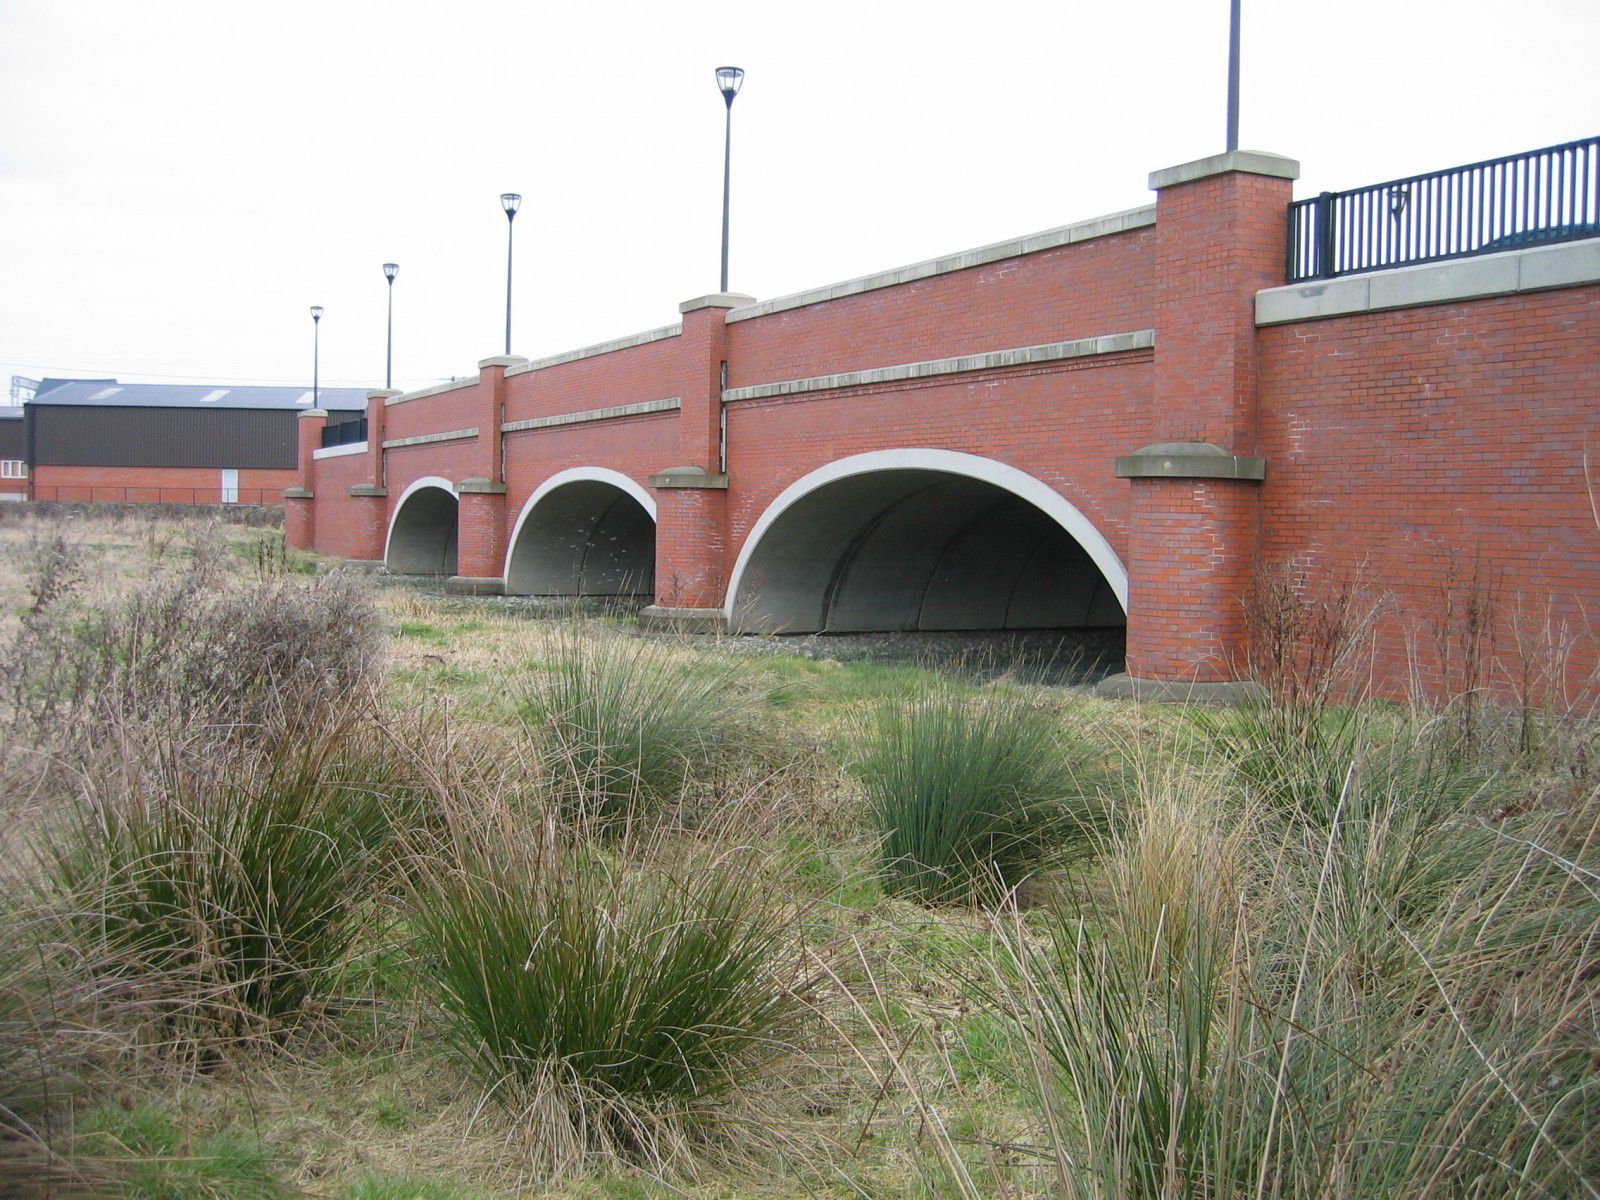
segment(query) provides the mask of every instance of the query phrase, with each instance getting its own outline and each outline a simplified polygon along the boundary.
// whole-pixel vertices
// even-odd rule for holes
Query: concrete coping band
[[[1292,180],[1300,178],[1300,164],[1295,160],[1268,152],[1236,150],[1192,161],[1152,172],[1149,177],[1149,188],[1157,191],[1219,175],[1238,172]]]
[[[368,441],[363,441],[330,447],[315,448],[312,453],[312,458],[316,460],[360,454],[368,451]]]
[[[329,413],[325,410],[313,408],[301,411],[297,415],[297,419],[304,419],[313,418],[328,419]]]
[[[375,389],[367,391],[367,398],[369,401],[375,399],[381,399],[385,400],[402,395],[403,393],[396,389]]]
[[[1154,205],[1125,210],[1027,235],[779,297],[732,310],[725,316],[728,323],[751,319],[967,269],[1146,227],[1156,222]]]
[[[312,490],[299,487],[292,487],[284,490],[281,494],[284,499],[289,500],[309,500],[314,498],[314,494]]]
[[[1115,460],[1115,474],[1117,478],[1230,479],[1245,481],[1259,481],[1265,478],[1265,459],[1235,456],[1213,443],[1189,442],[1172,442],[1147,445],[1130,455],[1120,456]]]
[[[644,415],[681,410],[681,398],[673,397],[520,420],[502,423],[502,434]]]
[[[1533,247],[1265,289],[1255,295],[1255,324],[1263,326],[1600,283],[1600,239],[1592,238],[1557,244]]]
[[[922,361],[866,370],[749,386],[725,390],[721,398],[726,403],[972,372],[1042,364],[1051,362],[1154,348],[1155,330],[1147,329],[948,358]]]
[[[510,368],[525,365],[528,361],[524,356],[500,355],[479,360],[478,367],[480,371],[491,368],[498,367]]]
[[[507,490],[506,485],[483,477],[475,477],[460,481],[456,486],[456,494],[504,494]]]
[[[650,485],[659,489],[702,489],[727,490],[729,477],[725,474],[714,474],[696,466],[681,466],[669,468],[648,478]]]
[[[451,431],[387,440],[382,443],[382,447],[386,450],[458,440],[463,440],[477,437],[479,430],[475,427]]]
[[[756,303],[755,297],[738,293],[709,293],[680,302],[679,309],[681,315],[707,308],[734,309],[749,306]]]
[[[464,379],[452,380],[421,389],[390,396],[385,399],[385,406],[391,406],[446,393],[456,390],[478,386],[480,379],[475,377]]]
[[[525,362],[523,365],[507,368],[506,377],[545,369],[585,359],[614,353],[681,335],[681,324],[673,324]]]
[[[387,496],[387,489],[383,487],[369,484],[355,484],[348,489],[348,496],[362,498],[383,498]]]

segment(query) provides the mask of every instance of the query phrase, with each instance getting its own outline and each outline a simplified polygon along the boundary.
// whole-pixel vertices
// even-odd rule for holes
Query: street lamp
[[[314,359],[313,382],[313,409],[318,408],[319,378],[319,339],[320,321],[324,311],[321,306],[311,306],[310,313],[314,323]]]
[[[505,353],[509,357],[511,353],[511,312],[512,290],[512,258],[514,219],[521,202],[521,195],[513,193],[507,193],[500,196],[501,203],[508,220],[508,247]]]
[[[386,350],[386,390],[392,389],[392,348],[393,306],[393,284],[398,272],[398,264],[390,262],[383,264],[383,272],[388,284],[388,328]]]
[[[715,74],[717,85],[725,101],[726,109],[724,183],[722,229],[720,290],[725,294],[728,290],[729,202],[729,185],[731,161],[731,109],[734,99],[741,89],[745,73],[740,67],[724,66],[716,69]]]

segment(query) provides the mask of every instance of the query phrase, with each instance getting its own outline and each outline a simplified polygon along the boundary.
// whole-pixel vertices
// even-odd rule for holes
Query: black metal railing
[[[1329,192],[1290,204],[1286,276],[1292,282],[1436,261],[1600,235],[1600,136],[1478,163],[1339,192]]]
[[[321,446],[325,448],[353,444],[367,440],[367,417],[363,415],[356,419],[334,424],[330,423],[324,426],[321,436]]]

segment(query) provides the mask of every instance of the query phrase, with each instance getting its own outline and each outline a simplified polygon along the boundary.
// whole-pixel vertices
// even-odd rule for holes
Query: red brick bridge
[[[290,544],[407,573],[446,575],[453,591],[652,597],[649,613],[755,631],[1125,628],[1129,676],[1184,685],[1228,682],[1247,672],[1246,598],[1262,569],[1286,568],[1308,593],[1358,582],[1383,605],[1370,671],[1384,690],[1448,687],[1468,587],[1498,597],[1500,654],[1558,654],[1558,687],[1581,687],[1595,663],[1590,620],[1600,599],[1599,455],[1600,451],[1600,239],[1518,245],[1474,257],[1286,285],[1285,253],[1295,162],[1239,151],[1153,173],[1155,204],[787,297],[702,296],[680,304],[680,323],[542,359],[486,358],[474,380],[370,397],[365,442],[321,448],[322,415],[301,414],[300,486],[286,492]]]

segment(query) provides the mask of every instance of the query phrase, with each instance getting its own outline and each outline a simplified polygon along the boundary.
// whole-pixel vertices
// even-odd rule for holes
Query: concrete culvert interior
[[[987,481],[932,470],[898,469],[852,476],[829,483],[796,501],[770,525],[749,558],[733,604],[733,624],[742,631],[780,633],[1072,629],[1121,629],[1126,618],[1109,583],[1083,548],[1060,524],[1028,501]]]
[[[458,501],[452,493],[437,487],[425,487],[417,490],[405,499],[395,517],[388,543],[385,564],[391,573],[406,575],[453,575],[457,573]]]
[[[611,483],[582,479],[554,488],[534,505],[523,522],[509,556],[506,590],[514,594],[602,597],[653,595],[656,527],[653,517],[634,497]]]

